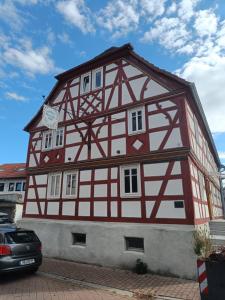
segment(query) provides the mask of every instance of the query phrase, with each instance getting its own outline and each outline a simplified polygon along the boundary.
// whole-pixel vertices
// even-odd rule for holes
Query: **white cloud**
[[[155,22],[155,27],[151,28],[150,30],[146,32],[141,40],[145,42],[150,42],[155,40],[159,40],[159,43],[166,48],[171,49],[178,49],[183,48],[183,52],[185,52],[185,48],[184,47],[189,39],[189,32],[186,27],[185,23],[180,22],[179,18],[169,18],[163,17],[165,18],[160,19]],[[189,52],[191,51],[190,48],[186,48],[186,51]]]
[[[187,62],[179,73],[182,77],[186,79],[195,83],[209,124],[210,128],[212,132],[225,132],[225,119],[224,115],[225,109],[225,103],[224,99],[225,91],[224,79],[225,75],[225,56],[221,55],[221,56],[215,53],[211,53],[210,55],[203,57],[194,57]]]
[[[11,27],[18,30],[21,29],[24,23],[24,20],[20,14],[18,10],[14,4],[12,0],[6,0],[1,3],[0,4],[0,19],[6,23]]]
[[[196,17],[194,25],[194,27],[200,37],[207,36],[216,33],[218,20],[215,14],[210,10],[201,10],[196,13]]]
[[[150,15],[155,18],[155,17],[160,16],[165,12],[165,2],[168,0],[150,0],[152,1],[146,0],[141,0],[140,3],[140,5],[142,9],[142,14]]]
[[[67,22],[78,28],[84,33],[94,32],[95,30],[91,22],[90,18],[91,14],[89,8],[84,4],[86,3],[82,0],[66,0],[62,1],[59,1],[56,5],[57,10],[63,15]]]
[[[225,152],[223,152],[219,151],[218,154],[220,159],[225,159]]]
[[[126,35],[130,32],[136,30],[139,22],[139,15],[137,9],[137,1],[133,0],[124,0],[126,1],[119,0],[108,2],[107,6],[100,10],[99,14],[97,16],[97,21],[100,26],[105,29],[112,33],[112,38],[116,38],[121,37]]]
[[[64,44],[72,45],[72,42],[68,34],[64,32],[62,33],[57,35],[57,36],[61,43],[62,42]]]
[[[12,65],[20,68],[26,71],[29,75],[42,74],[46,74],[50,72],[55,70],[54,64],[53,60],[49,57],[50,52],[49,48],[45,46],[41,48],[35,49],[28,47],[24,49],[19,49],[11,47],[8,47],[3,53],[3,58],[5,62]]]
[[[5,94],[7,98],[20,102],[23,102],[28,101],[26,100],[28,99],[23,96],[16,94],[18,93],[12,92],[6,92]]]
[[[176,2],[172,2],[172,3],[167,9],[166,13],[169,15],[175,13],[177,9],[177,5]]]
[[[187,20],[185,21],[190,20],[190,19],[194,14],[194,10],[196,6],[199,1],[200,0],[181,0],[179,4],[178,5],[178,15],[182,21]]]

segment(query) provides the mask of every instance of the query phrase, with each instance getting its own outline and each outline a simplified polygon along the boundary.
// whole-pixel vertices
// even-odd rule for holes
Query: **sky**
[[[0,132],[1,136],[0,163],[25,162],[29,135],[23,129],[43,103],[43,96],[47,96],[56,82],[55,75],[78,65],[92,58],[112,46],[120,46],[129,42],[133,45],[135,51],[149,61],[159,67],[167,70],[187,80],[195,83],[222,163],[225,164],[225,0],[219,0],[113,0],[0,0]]]

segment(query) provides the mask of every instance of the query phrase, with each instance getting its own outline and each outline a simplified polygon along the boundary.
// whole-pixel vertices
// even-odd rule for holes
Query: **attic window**
[[[98,69],[97,69],[92,72],[92,87],[93,91],[95,89],[101,88],[102,86],[102,80],[103,76],[102,75],[102,70],[103,72],[102,68]]]
[[[86,93],[90,91],[90,88],[91,74],[89,73],[85,74],[81,77],[81,93]]]

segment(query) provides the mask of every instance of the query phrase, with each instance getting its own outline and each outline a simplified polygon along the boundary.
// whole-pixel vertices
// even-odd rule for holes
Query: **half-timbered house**
[[[209,222],[209,220],[223,217],[219,179],[216,175],[220,161],[194,85],[166,71],[160,69],[145,60],[134,52],[130,43],[119,47],[112,47],[93,59],[56,76],[57,82],[44,103],[59,111],[59,121],[57,130],[48,130],[42,123],[42,107],[25,128],[30,134],[27,158],[27,188],[23,216],[23,223],[32,227],[38,232],[43,242],[44,252],[50,256],[72,259],[77,261],[124,267],[133,267],[137,258],[142,258],[151,270],[190,278],[195,276],[195,259],[192,248],[192,234],[195,227]]]

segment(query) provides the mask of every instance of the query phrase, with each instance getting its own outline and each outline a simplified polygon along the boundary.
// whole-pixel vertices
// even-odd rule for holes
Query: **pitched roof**
[[[0,177],[1,179],[14,178],[25,178],[26,176],[26,164],[24,163],[17,163],[13,164],[4,164],[0,165]]]

